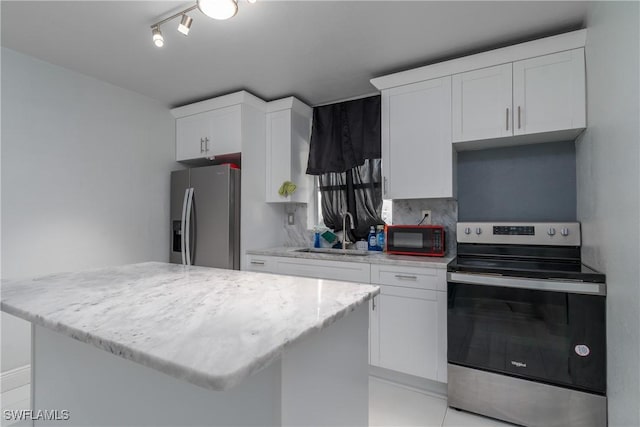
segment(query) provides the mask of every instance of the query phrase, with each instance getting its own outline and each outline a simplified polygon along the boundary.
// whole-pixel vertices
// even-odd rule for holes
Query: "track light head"
[[[237,0],[197,0],[197,6],[202,13],[214,19],[221,20],[225,20],[235,16],[238,10]]]
[[[152,39],[154,43],[157,47],[163,47],[164,43],[164,39],[162,34],[158,26],[157,26],[152,29]]]
[[[189,15],[183,14],[181,20],[181,21],[178,27],[178,31],[184,35],[187,36],[190,30],[193,20]]]

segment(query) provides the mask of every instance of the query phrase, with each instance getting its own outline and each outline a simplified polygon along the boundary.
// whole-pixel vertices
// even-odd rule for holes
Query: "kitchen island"
[[[2,310],[32,322],[32,406],[34,410],[68,410],[69,419],[56,422],[64,425],[368,425],[368,300],[379,292],[378,286],[161,263],[143,263],[82,272],[51,275],[28,280],[2,282]]]

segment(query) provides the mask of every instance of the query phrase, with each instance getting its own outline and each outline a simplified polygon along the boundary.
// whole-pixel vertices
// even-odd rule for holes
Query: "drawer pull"
[[[396,274],[395,277],[399,279],[408,280],[417,280],[417,276],[411,275],[406,275]]]
[[[252,260],[250,263],[253,265],[260,265],[264,266],[265,264],[265,262],[263,261],[258,261]]]

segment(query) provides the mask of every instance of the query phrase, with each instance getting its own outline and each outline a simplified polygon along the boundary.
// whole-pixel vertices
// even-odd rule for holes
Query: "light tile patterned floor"
[[[511,427],[513,425],[489,418],[449,408],[444,397],[423,393],[396,385],[392,383],[370,376],[369,387],[370,398],[369,413],[369,426],[388,426],[401,427],[408,426],[443,427]]]

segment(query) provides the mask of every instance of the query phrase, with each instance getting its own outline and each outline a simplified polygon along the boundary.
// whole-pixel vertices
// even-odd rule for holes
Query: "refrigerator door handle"
[[[187,204],[189,196],[189,188],[186,188],[183,200],[181,223],[180,236],[181,234],[181,254],[182,264],[185,265],[186,263],[185,240],[186,222]]]
[[[186,211],[186,227],[183,233],[185,241],[185,251],[186,265],[191,265],[192,263],[190,249],[190,223],[193,201],[194,188],[187,189],[188,193]]]

